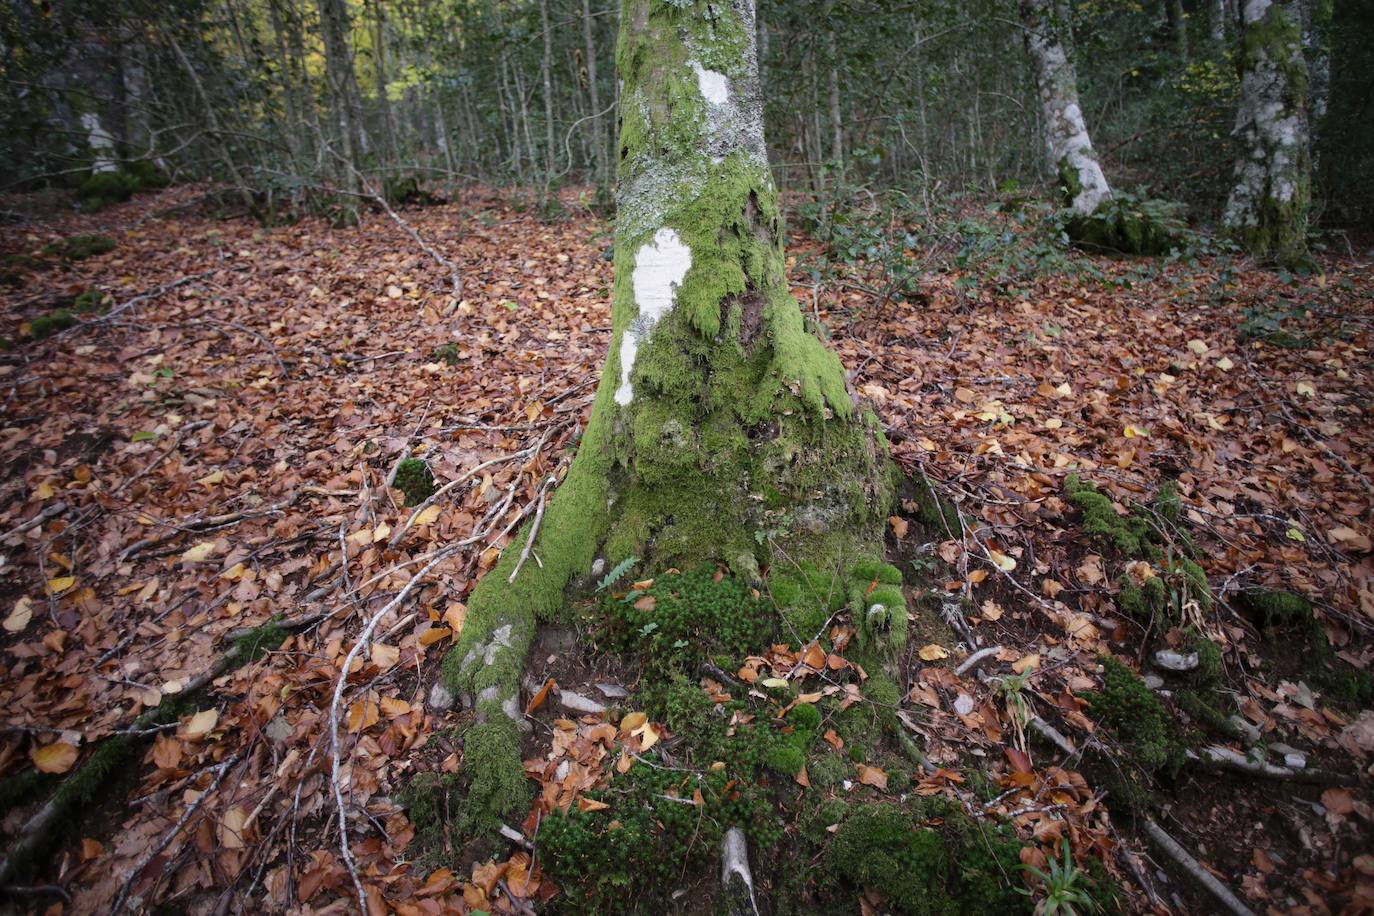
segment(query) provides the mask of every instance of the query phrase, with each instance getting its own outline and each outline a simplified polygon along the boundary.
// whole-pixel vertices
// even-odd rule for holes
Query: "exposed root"
[[[754,899],[754,885],[748,860],[747,841],[743,830],[737,826],[728,829],[722,840],[722,861],[721,882],[726,894],[728,911],[733,916],[758,916],[758,909]]]
[[[1200,749],[1197,753],[1189,752],[1189,758],[1204,764],[1218,766],[1255,776],[1279,780],[1286,780],[1328,785],[1355,784],[1355,780],[1329,771],[1281,766],[1251,759],[1236,751],[1221,745],[1210,745]]]
[[[1254,916],[1253,912],[1242,902],[1220,881],[1202,866],[1187,851],[1152,820],[1144,819],[1144,830],[1158,846],[1162,850],[1207,890],[1228,910],[1236,916]]]

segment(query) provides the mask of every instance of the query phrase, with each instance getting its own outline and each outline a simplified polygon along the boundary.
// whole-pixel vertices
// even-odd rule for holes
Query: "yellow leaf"
[[[57,774],[65,773],[71,770],[77,760],[78,754],[77,748],[69,743],[59,742],[36,748],[30,754],[36,769],[44,773]]]
[[[195,481],[203,485],[208,489],[223,482],[225,476],[223,470],[217,470]]]
[[[1298,382],[1296,386],[1296,394],[1309,397],[1315,396],[1316,392],[1315,388],[1310,382]]]
[[[1195,338],[1188,341],[1187,346],[1192,352],[1199,356],[1205,355],[1210,347],[1203,341]]]
[[[446,609],[443,616],[443,622],[449,626],[455,634],[461,633],[465,622],[466,612],[466,608],[464,604],[460,602],[451,602]]]
[[[1234,364],[1228,357],[1223,357],[1215,364],[1218,369],[1224,372],[1233,368]]]
[[[439,516],[441,511],[438,505],[430,505],[418,513],[413,524],[417,527],[433,524]]]
[[[1017,674],[1022,674],[1029,670],[1038,668],[1040,664],[1040,659],[1038,654],[1030,654],[1022,657],[1012,664],[1013,671]]]
[[[1149,431],[1142,428],[1131,425],[1125,425],[1123,432],[1124,438],[1141,438],[1150,436]]]
[[[871,786],[881,790],[886,790],[888,781],[887,773],[880,768],[863,764],[856,764],[859,775],[859,781],[863,784]]]
[[[410,712],[412,708],[410,703],[403,699],[397,698],[383,697],[380,701],[380,705],[382,712],[386,715],[388,719],[393,719]]]
[[[217,831],[220,847],[227,849],[241,849],[245,847],[245,838],[247,814],[241,807],[233,806],[225,812]]]
[[[56,490],[49,481],[43,481],[34,489],[33,498],[37,500],[45,500],[50,498],[56,494]]]
[[[181,561],[188,563],[202,562],[208,559],[215,551],[215,546],[213,542],[207,541],[195,545],[184,552],[181,556]]]
[[[72,587],[76,581],[74,576],[55,577],[47,582],[48,595],[56,595],[61,593]]]
[[[641,749],[647,750],[657,743],[660,737],[659,733],[655,730],[652,724],[646,721],[639,728],[634,730],[632,734],[638,736],[641,742]]]
[[[454,631],[447,627],[441,627],[424,630],[420,635],[418,641],[421,646],[427,646],[453,635]]]
[[[3,627],[7,632],[16,633],[21,631],[30,623],[32,616],[32,603],[30,597],[24,596],[16,602],[12,611],[3,622]]]
[[[387,671],[397,663],[400,652],[398,647],[378,643],[371,646],[371,658],[381,671]]]
[[[367,529],[363,529],[353,533],[348,536],[347,540],[352,543],[358,545],[367,545],[372,543],[372,531]]]
[[[349,708],[347,722],[349,731],[355,733],[375,725],[380,720],[378,703],[369,698],[354,702]]]
[[[390,534],[392,529],[388,524],[382,523],[377,526],[372,533],[372,542],[377,543],[385,540]]]
[[[214,729],[218,719],[218,711],[214,708],[198,712],[190,718],[185,729],[185,735],[190,738],[197,738],[206,736]]]
[[[989,555],[993,563],[1001,570],[1005,572],[1009,572],[1015,569],[1016,563],[1013,558],[1001,552],[994,549],[989,549]]]
[[[630,712],[622,720],[620,724],[620,731],[627,733],[632,733],[637,729],[647,722],[647,714],[643,712]]]
[[[937,644],[932,643],[922,647],[919,651],[918,654],[921,659],[928,662],[945,659],[949,657],[948,651]]]
[[[239,580],[246,570],[244,564],[240,562],[220,574],[221,578],[232,581]]]
[[[759,682],[763,686],[771,688],[785,688],[788,686],[788,682],[782,678],[770,677]]]

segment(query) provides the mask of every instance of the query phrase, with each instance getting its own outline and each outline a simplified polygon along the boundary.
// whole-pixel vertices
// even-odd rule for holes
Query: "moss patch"
[[[43,250],[45,254],[57,256],[70,261],[84,260],[113,250],[116,246],[116,242],[107,236],[86,234],[68,237],[60,242],[48,245]]]
[[[433,473],[427,462],[416,458],[406,458],[398,464],[393,485],[405,495],[404,506],[411,507],[418,505],[431,496],[435,490]]]

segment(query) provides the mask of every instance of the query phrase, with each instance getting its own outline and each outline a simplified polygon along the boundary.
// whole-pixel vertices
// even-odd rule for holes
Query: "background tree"
[[[1235,128],[1241,142],[1232,191],[1223,214],[1223,222],[1254,255],[1290,265],[1307,259],[1307,225],[1311,196],[1308,138],[1307,81],[1297,3],[1266,0],[1246,0],[1243,10],[1240,104]]]
[[[624,0],[618,53],[621,105],[612,341],[588,426],[575,459],[536,532],[522,532],[471,595],[465,629],[430,700],[445,707],[457,696],[476,709],[478,724],[465,734],[470,782],[464,826],[480,830],[523,801],[526,790],[520,755],[519,676],[537,618],[561,610],[568,581],[589,575],[599,554],[611,566],[634,557],[645,570],[719,563],[756,582],[762,566],[781,558],[840,572],[877,551],[893,491],[881,428],[848,391],[841,363],[806,327],[787,284],[777,194],[766,157],[756,60],[753,0],[722,4],[676,0]],[[905,608],[878,608],[860,634],[878,665],[900,643],[905,626]],[[540,563],[519,564],[529,537]]]

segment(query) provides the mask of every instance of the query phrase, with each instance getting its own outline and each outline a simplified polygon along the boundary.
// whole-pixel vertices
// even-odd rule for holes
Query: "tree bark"
[[[1223,212],[1223,223],[1250,252],[1262,260],[1292,265],[1308,259],[1306,237],[1310,195],[1310,158],[1306,101],[1307,71],[1303,56],[1299,14],[1296,1],[1278,2],[1271,0],[1247,0],[1243,8],[1240,62],[1241,90],[1235,132],[1241,141],[1232,190]]]
[[[560,611],[568,582],[588,578],[598,557],[608,566],[635,557],[643,570],[723,564],[756,584],[773,558],[841,572],[878,551],[893,490],[885,444],[875,416],[855,403],[838,358],[807,330],[788,286],[776,189],[767,163],[755,53],[754,0],[623,0],[618,53],[621,93],[612,336],[590,420],[570,469],[548,505],[528,562],[511,578],[530,531],[521,532],[470,597],[466,626],[430,699],[435,706],[459,697],[475,709],[477,722],[465,735],[469,788],[462,817],[464,829],[488,830],[527,798],[520,758],[520,670],[538,618]],[[860,639],[881,667],[904,641],[906,616],[900,593],[860,615]]]
[[[1018,0],[1026,45],[1033,67],[1045,125],[1045,140],[1050,166],[1056,174],[1066,202],[1080,217],[1090,215],[1113,194],[1097,159],[1079,103],[1075,67],[1069,55],[1068,24],[1051,0]]]
[[[325,51],[326,74],[331,102],[339,132],[343,165],[338,171],[341,185],[355,193],[361,190],[361,184],[358,177],[362,168],[362,156],[365,151],[358,107],[354,104],[357,96],[356,78],[349,34],[349,18],[345,0],[318,0]],[[356,203],[351,200],[345,204],[345,209],[351,214]]]
[[[609,141],[606,132],[599,91],[597,63],[597,50],[594,38],[594,24],[591,13],[589,0],[582,0],[582,24],[589,99],[591,110],[595,168],[595,180],[598,198],[609,196],[609,166],[608,157]]]

